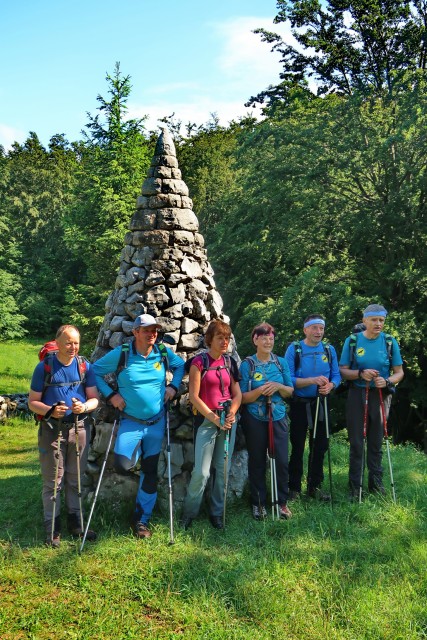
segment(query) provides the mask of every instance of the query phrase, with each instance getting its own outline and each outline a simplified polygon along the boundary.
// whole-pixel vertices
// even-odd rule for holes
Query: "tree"
[[[426,68],[427,54],[427,6],[424,0],[328,0],[324,2],[317,0],[277,0],[279,11],[275,19],[275,23],[290,22],[292,33],[298,44],[298,48],[288,44],[277,34],[261,29],[256,30],[265,42],[272,44],[272,48],[281,54],[282,71],[280,75],[282,83],[265,91],[250,99],[249,103],[268,101],[269,104],[282,99],[293,84],[300,84],[312,80],[316,85],[318,95],[333,92],[350,96],[356,91],[373,92],[378,95],[386,94],[392,97],[405,72]]]
[[[77,183],[74,192],[74,198],[67,214],[66,245],[79,261],[75,281],[67,288],[67,305],[65,309],[68,318],[86,330],[91,339],[95,339],[102,319],[104,304],[115,278],[119,262],[119,254],[123,244],[123,240],[140,186],[148,168],[151,150],[143,134],[143,119],[126,119],[127,101],[131,91],[130,76],[123,76],[117,62],[113,75],[107,74],[109,100],[98,94],[99,112],[95,117],[88,115],[87,131],[79,147],[80,159]]]

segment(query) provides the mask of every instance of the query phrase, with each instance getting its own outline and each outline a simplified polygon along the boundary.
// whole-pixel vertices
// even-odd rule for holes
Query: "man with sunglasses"
[[[303,472],[303,457],[307,432],[309,430],[309,456],[307,480],[307,496],[327,502],[331,500],[330,494],[320,490],[323,479],[323,464],[328,445],[325,423],[324,404],[323,400],[341,381],[335,348],[323,342],[325,327],[325,319],[319,314],[311,314],[305,318],[303,328],[305,339],[288,345],[285,357],[289,366],[292,381],[295,390],[290,409],[290,439],[292,448],[289,464],[289,486],[290,500],[298,498],[301,493],[301,484]],[[318,407],[316,435],[314,440],[313,435],[317,409]]]
[[[157,498],[157,466],[165,431],[165,406],[176,394],[184,374],[184,361],[170,349],[162,345],[161,350],[156,343],[157,332],[160,327],[153,316],[144,313],[135,319],[132,332],[134,337],[131,343],[126,364],[123,368],[119,368],[122,351],[121,345],[108,353],[95,363],[93,367],[95,372],[98,389],[113,406],[122,413],[114,450],[114,461],[116,472],[127,475],[141,458],[141,470],[139,487],[136,498],[135,525],[136,536],[143,539],[150,538],[152,534],[148,524]],[[113,390],[103,377],[118,371],[117,378],[118,391]],[[166,371],[167,367],[174,374],[170,383],[166,384]]]

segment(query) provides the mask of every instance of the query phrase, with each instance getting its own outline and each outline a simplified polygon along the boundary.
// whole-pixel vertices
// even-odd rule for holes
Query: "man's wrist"
[[[360,368],[358,372],[358,378],[361,379],[362,377],[362,375],[365,370],[364,368]]]

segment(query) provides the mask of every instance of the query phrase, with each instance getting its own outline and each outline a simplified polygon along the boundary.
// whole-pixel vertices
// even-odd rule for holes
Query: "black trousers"
[[[359,487],[362,473],[362,455],[364,443],[363,434],[366,389],[354,386],[349,389],[346,408],[346,416],[348,435],[350,444],[349,467],[349,480],[354,487]],[[366,463],[368,470],[368,481],[371,488],[382,481],[383,470],[382,465],[382,445],[384,433],[378,389],[373,388],[369,390],[368,403],[367,430],[367,456]],[[383,396],[386,418],[388,417],[392,395],[385,395],[383,389]]]
[[[241,424],[245,436],[248,454],[248,471],[251,503],[254,505],[265,506],[267,497],[266,479],[268,440],[268,422],[259,420],[253,417],[244,406],[241,415]],[[288,422],[285,418],[279,421],[273,421],[273,436],[274,440],[277,488],[279,506],[287,503],[289,491],[288,486]]]
[[[303,464],[303,458],[307,431],[309,431],[309,453],[307,479],[307,485],[310,490],[319,487],[324,479],[323,466],[324,458],[328,445],[326,434],[323,399],[319,398],[319,412],[315,440],[313,436],[317,398],[312,398],[308,402],[295,400],[291,401],[290,416],[290,430],[291,452],[289,464],[289,490],[300,492],[302,488]]]

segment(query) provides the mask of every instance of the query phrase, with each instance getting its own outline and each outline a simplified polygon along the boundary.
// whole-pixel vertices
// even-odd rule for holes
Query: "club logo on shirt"
[[[161,368],[161,363],[159,362],[155,362],[153,366],[156,370],[160,370]]]
[[[365,355],[365,349],[362,347],[358,347],[360,348],[357,348],[356,352],[357,356],[361,356]]]
[[[254,380],[257,381],[261,381],[263,378],[263,374],[258,372],[254,374]]]
[[[328,358],[326,354],[322,355],[322,358],[321,358],[323,362],[327,363],[328,362]]]

